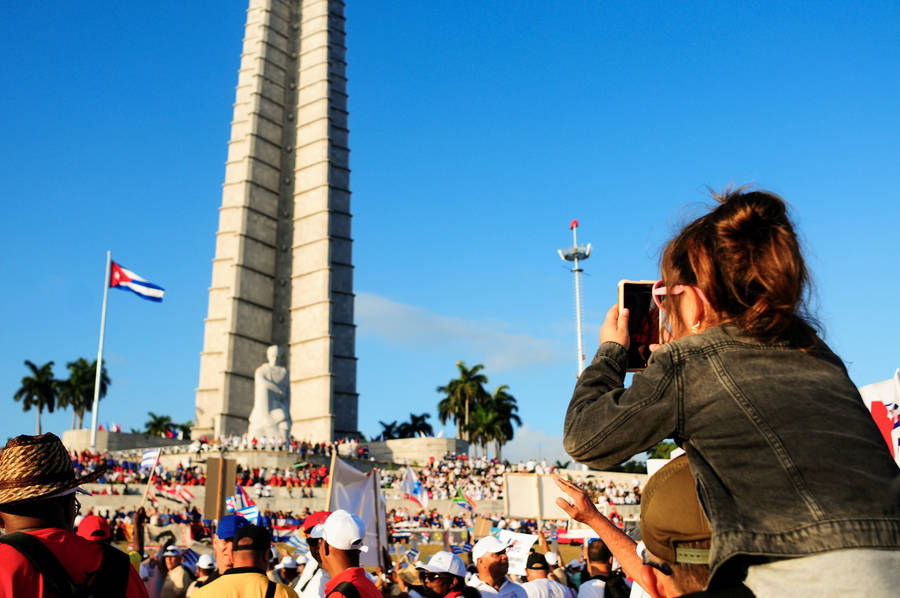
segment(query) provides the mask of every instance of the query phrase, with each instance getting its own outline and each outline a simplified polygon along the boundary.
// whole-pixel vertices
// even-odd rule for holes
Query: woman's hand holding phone
[[[609,342],[616,342],[628,350],[630,341],[628,330],[628,321],[629,309],[619,310],[617,303],[609,309],[604,322],[600,330],[600,343]]]

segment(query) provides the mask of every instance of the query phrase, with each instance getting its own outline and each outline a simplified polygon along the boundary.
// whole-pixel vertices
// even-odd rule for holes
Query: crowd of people
[[[557,469],[544,461],[504,462],[482,457],[470,458],[466,455],[448,454],[439,459],[432,458],[423,466],[412,467],[429,500],[453,500],[461,492],[476,503],[483,500],[503,500],[503,473],[555,473]],[[124,494],[142,492],[140,485],[148,482],[152,474],[156,485],[175,488],[205,485],[206,480],[205,465],[192,463],[191,453],[186,453],[173,468],[158,464],[152,470],[140,469],[140,455],[133,451],[128,454],[97,453],[85,450],[69,453],[76,471],[80,474],[101,468],[105,470],[95,482],[110,486],[100,490],[100,494]],[[328,468],[324,465],[300,461],[290,468],[256,467],[237,467],[237,482],[257,497],[271,497],[275,488],[287,488],[290,497],[309,498],[313,497],[312,488],[328,487]],[[640,503],[640,482],[635,478],[630,483],[616,482],[592,475],[583,477],[579,474],[576,480],[590,491],[597,501],[615,505],[631,505]],[[402,498],[401,488],[406,469],[394,466],[378,468],[383,486],[388,496]]]

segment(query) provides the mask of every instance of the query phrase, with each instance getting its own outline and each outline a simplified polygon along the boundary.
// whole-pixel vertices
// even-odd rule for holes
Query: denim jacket
[[[752,557],[777,559],[850,548],[900,549],[900,473],[886,444],[839,358],[823,343],[811,350],[759,343],[728,324],[668,343],[653,353],[645,371],[635,374],[630,388],[624,388],[626,352],[618,343],[604,343],[577,383],[565,420],[564,445],[571,458],[601,469],[621,462],[669,437],[685,449],[712,532],[710,563],[713,575],[726,562],[739,568]]]

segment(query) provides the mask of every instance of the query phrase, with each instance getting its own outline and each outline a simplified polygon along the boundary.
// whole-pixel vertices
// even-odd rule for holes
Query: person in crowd
[[[284,556],[279,563],[278,567],[276,567],[276,573],[281,583],[293,587],[299,576],[299,565],[297,560],[290,556]]]
[[[321,537],[321,526],[330,514],[330,511],[316,511],[307,516],[303,523],[303,528],[309,550],[309,559],[303,571],[298,578],[295,587],[302,598],[323,598],[325,586],[330,579],[327,572],[321,566],[321,559],[319,548]]]
[[[271,543],[271,536],[265,528],[254,525],[245,525],[236,531],[232,541],[232,553],[233,566],[217,579],[205,585],[193,594],[193,598],[260,598],[268,595],[274,598],[297,598],[296,592],[286,585],[269,580],[266,576],[266,571]]]
[[[427,598],[467,598],[466,592],[473,589],[465,585],[466,568],[464,563],[458,556],[446,551],[439,551],[433,555],[427,563],[418,568],[427,594]]]
[[[526,563],[526,583],[522,584],[529,598],[575,598],[574,592],[566,585],[561,584],[549,577],[550,567],[544,554],[536,551],[529,554]]]
[[[100,542],[110,543],[111,539],[111,531],[109,523],[106,518],[93,514],[85,516],[80,522],[76,531],[77,535],[85,539]]]
[[[197,565],[197,579],[190,584],[185,594],[186,598],[191,598],[193,594],[196,590],[213,581],[219,577],[215,561],[209,554],[203,554],[198,558]]]
[[[233,566],[231,550],[232,551],[234,537],[240,529],[251,524],[247,519],[239,515],[233,514],[222,516],[218,524],[213,540],[213,547],[219,575],[223,574]]]
[[[383,598],[360,564],[360,552],[369,550],[363,543],[365,536],[365,527],[362,521],[355,515],[343,510],[336,510],[322,523],[321,540],[318,546],[322,568],[331,576],[324,590],[325,598]]]
[[[195,579],[189,569],[183,563],[183,553],[176,545],[169,545],[162,554],[165,571],[165,579],[160,594],[160,598],[185,598],[186,590]]]
[[[560,566],[560,561],[559,556],[556,552],[548,551],[544,555],[546,561],[549,567],[549,578],[570,589],[572,589],[568,584],[568,577],[565,571],[564,567]]]
[[[79,485],[91,482],[104,473],[102,468],[77,478],[71,461],[60,439],[51,433],[34,436],[21,435],[9,440],[0,456],[0,526],[7,532],[0,540],[0,595],[21,598],[37,598],[60,595],[71,584],[88,589],[96,595],[123,596],[127,598],[148,598],[145,587],[126,554],[105,543],[87,540],[71,532],[80,508],[75,492]],[[53,573],[61,568],[66,579]]]
[[[506,575],[509,567],[507,551],[511,544],[500,541],[496,536],[486,536],[474,544],[472,551],[472,558],[477,568],[477,574],[469,578],[468,584],[476,589],[486,598],[491,598],[496,595],[501,598],[528,598],[526,593],[522,586],[509,580]]]
[[[727,596],[731,598],[753,598],[753,594],[741,584],[715,590],[703,591],[709,580],[710,528],[696,492],[687,457],[683,455],[673,459],[650,478],[645,488],[641,509],[640,524],[642,544],[637,544],[597,510],[587,492],[565,480],[557,479],[561,489],[572,498],[571,503],[558,498],[557,503],[573,518],[590,526],[609,546],[615,558],[622,564],[624,571],[638,583],[653,598],[667,598],[679,596]]]
[[[715,197],[720,205],[689,224],[666,245],[661,262],[662,278],[651,292],[664,314],[663,344],[655,349],[646,368],[625,388],[626,352],[629,345],[628,312],[612,306],[600,330],[600,347],[591,365],[581,374],[566,414],[564,436],[565,449],[577,461],[599,468],[616,464],[668,437],[675,439],[685,450],[711,526],[711,588],[746,578],[746,584],[758,597],[793,595],[891,595],[900,584],[900,471],[840,358],[820,339],[804,305],[810,283],[797,236],[783,200],[770,192],[737,189]]]
[[[623,598],[629,596],[631,592],[630,588],[625,581],[624,575],[619,571],[613,571],[613,556],[607,545],[600,539],[592,539],[583,546],[585,563],[577,596],[581,598]]]

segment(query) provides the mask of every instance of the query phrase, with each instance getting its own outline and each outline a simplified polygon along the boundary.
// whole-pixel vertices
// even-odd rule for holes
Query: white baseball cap
[[[181,551],[174,545],[169,545],[171,546],[167,547],[162,555],[164,557],[176,557],[182,555]]]
[[[544,555],[547,562],[551,567],[555,566],[559,563],[559,559],[558,555],[554,552],[548,552]]]
[[[317,524],[312,527],[308,533],[308,537],[314,539],[321,539],[323,536],[323,524]]]
[[[496,553],[505,552],[510,546],[510,542],[504,542],[493,536],[486,536],[478,541],[473,547],[472,554],[473,562],[477,562],[483,555],[490,553]]]
[[[282,568],[294,569],[298,568],[298,563],[293,557],[289,556],[284,556],[281,560],[279,564]]]
[[[329,545],[340,550],[359,550],[365,552],[369,549],[363,543],[365,536],[365,525],[357,516],[344,510],[336,510],[322,523],[322,539]]]
[[[464,563],[458,556],[446,551],[439,551],[432,556],[428,562],[419,568],[432,573],[447,573],[459,577],[465,577],[466,573],[466,569]]]
[[[214,560],[211,555],[207,554],[203,554],[198,558],[197,565],[198,569],[209,569],[216,568],[216,564]]]

